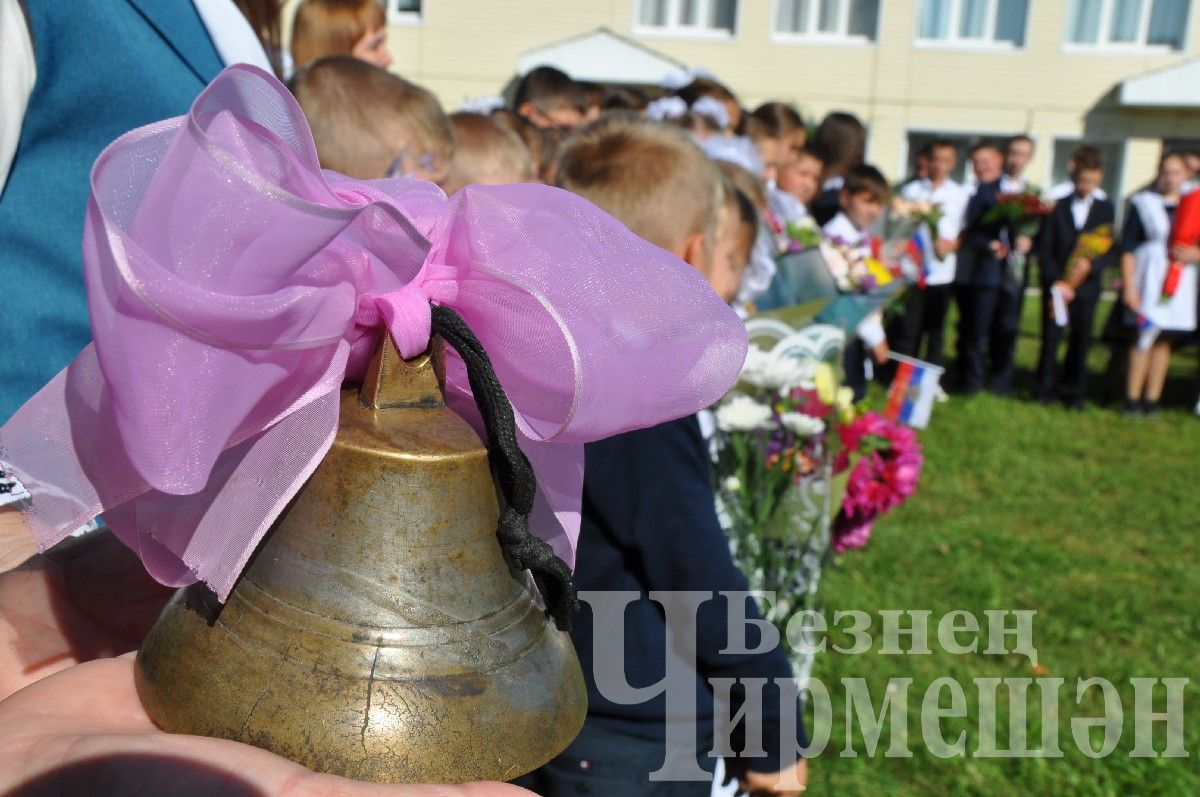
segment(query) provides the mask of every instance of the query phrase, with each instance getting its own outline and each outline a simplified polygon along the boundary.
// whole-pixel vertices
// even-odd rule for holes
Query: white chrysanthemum
[[[786,390],[798,386],[807,379],[811,379],[812,369],[807,367],[805,362],[789,357],[773,357],[766,370],[766,387],[776,390]]]
[[[726,477],[723,483],[724,489],[728,492],[736,492],[741,489],[741,482],[739,478],[733,475]]]
[[[821,419],[800,412],[787,412],[780,415],[780,421],[784,427],[799,437],[808,437],[818,435],[824,431],[825,425]]]
[[[771,427],[771,409],[744,395],[735,395],[718,407],[715,413],[718,428],[724,431],[746,431]]]
[[[766,379],[771,357],[766,353],[754,346],[750,346],[747,350],[747,356],[740,375],[740,381],[754,387],[763,388],[768,387]]]

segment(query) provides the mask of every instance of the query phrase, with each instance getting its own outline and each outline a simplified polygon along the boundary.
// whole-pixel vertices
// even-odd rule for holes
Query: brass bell
[[[264,748],[315,770],[368,781],[454,783],[483,779],[509,780],[541,766],[564,749],[583,725],[587,693],[569,636],[549,622],[525,573],[512,572],[497,541],[498,502],[486,450],[471,427],[443,404],[440,340],[424,355],[405,362],[383,334],[363,387],[342,391],[339,430],[328,454],[276,524],[222,607],[202,584],[180,590],[166,607],[136,656],[136,686],[148,714],[166,731],[229,738]]]

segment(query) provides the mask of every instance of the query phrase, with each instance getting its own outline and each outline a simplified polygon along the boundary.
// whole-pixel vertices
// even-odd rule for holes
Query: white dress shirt
[[[942,213],[936,232],[936,238],[954,241],[959,237],[963,224],[966,206],[969,200],[968,192],[957,182],[947,178],[939,186],[934,186],[928,177],[906,183],[899,192],[904,200],[914,202],[929,202],[940,206]],[[943,285],[953,283],[956,267],[956,255],[952,252],[942,259],[937,259],[935,251],[926,252],[926,285]]]
[[[1082,198],[1073,195],[1071,202],[1071,211],[1076,231],[1082,230],[1085,224],[1095,198],[1097,193],[1094,193]]]
[[[1016,177],[1006,174],[1001,177],[1000,184],[1000,193],[1022,193],[1028,188],[1028,180],[1022,176]]]
[[[36,60],[28,24],[17,0],[0,0],[0,192],[5,184],[14,158],[27,105],[36,80]],[[271,71],[270,60],[249,23],[232,0],[193,0],[193,4],[210,37],[219,56],[225,64],[249,63]]]

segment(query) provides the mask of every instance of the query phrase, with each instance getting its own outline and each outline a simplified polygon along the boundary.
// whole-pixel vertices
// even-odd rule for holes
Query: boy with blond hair
[[[358,59],[346,56],[329,56],[316,61],[296,74],[289,84],[309,123],[322,167],[359,179],[408,176],[443,184],[448,177],[454,142],[450,124],[438,101],[430,92],[395,75]]]
[[[635,234],[673,253],[707,277],[711,267],[719,204],[724,200],[718,168],[680,129],[670,125],[646,121],[630,114],[615,113],[602,118],[569,139],[560,156],[557,185],[586,198],[627,225]]]
[[[715,513],[707,449],[695,415],[586,445],[581,525],[575,579],[584,603],[571,634],[582,664],[589,697],[588,717],[580,734],[558,758],[516,782],[545,797],[590,793],[598,795],[708,797],[715,761],[710,756],[715,715],[737,717],[745,697],[738,692],[729,708],[715,708],[712,678],[767,678],[760,711],[748,710],[743,722],[761,726],[764,757],[734,756],[727,764],[749,792],[798,794],[806,779],[804,764],[793,751],[803,732],[796,726],[781,728],[778,682],[792,677],[784,652],[777,648],[765,653],[726,653],[728,611],[757,618],[753,600],[729,600],[727,593],[748,591],[746,580],[734,564]],[[723,195],[718,169],[682,131],[667,125],[618,115],[604,117],[567,141],[560,162],[558,185],[581,195],[620,219],[635,233],[676,254],[706,276],[713,272],[717,227]],[[597,681],[617,678],[638,687],[663,681],[695,698],[694,710],[676,711],[661,692],[643,703],[614,699],[597,688]],[[686,627],[668,626],[663,606],[645,596],[648,591],[700,591],[708,595]],[[675,642],[684,636],[694,643],[694,655],[668,661]],[[612,673],[605,665],[606,654],[622,647],[624,651]],[[620,611],[610,609],[615,592],[625,592]],[[687,313],[691,308],[662,306],[661,313]],[[622,617],[619,630],[604,618]]]
[[[454,133],[454,153],[451,163],[449,179],[444,187],[448,195],[468,184],[494,185],[499,184],[531,182],[536,179],[532,157],[529,149],[517,134],[490,116],[471,112],[458,112],[450,115],[449,120]]]

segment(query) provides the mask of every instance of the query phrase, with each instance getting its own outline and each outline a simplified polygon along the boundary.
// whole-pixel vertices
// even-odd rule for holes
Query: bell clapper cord
[[[529,518],[533,507],[537,485],[533,469],[518,443],[513,409],[497,377],[487,352],[461,316],[450,308],[433,304],[431,308],[433,332],[441,336],[459,355],[465,364],[471,389],[482,416],[487,436],[487,446],[503,499],[497,533],[503,553],[514,568],[531,572],[557,628],[568,631],[577,602],[570,569],[548,543],[533,535],[529,527]]]

